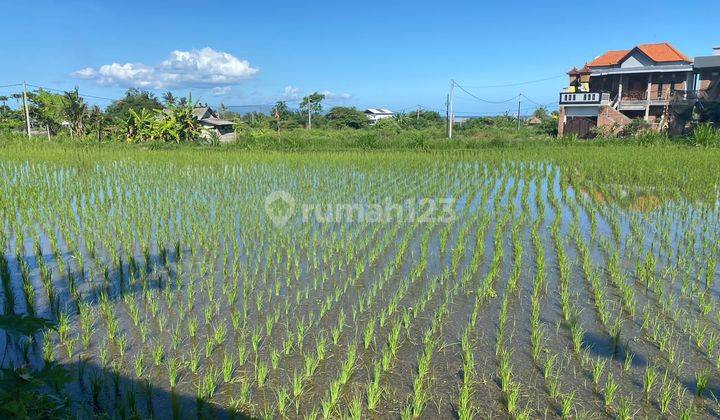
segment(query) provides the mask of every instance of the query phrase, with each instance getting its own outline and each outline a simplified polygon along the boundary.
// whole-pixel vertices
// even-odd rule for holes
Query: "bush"
[[[381,119],[375,123],[372,127],[376,130],[380,130],[387,134],[396,134],[401,133],[402,129],[400,125],[396,119],[392,118],[384,118],[386,119]]]
[[[696,125],[690,138],[690,141],[693,145],[706,147],[715,146],[720,146],[720,130],[716,130],[711,123],[702,123],[697,125]]]
[[[368,124],[368,119],[364,113],[352,107],[335,107],[330,110],[326,116],[330,126],[334,128],[345,128],[360,129],[366,127]]]
[[[625,137],[635,137],[644,133],[650,130],[651,128],[650,124],[643,119],[639,118],[634,119],[620,131],[620,136]]]
[[[669,142],[667,135],[663,133],[654,132],[654,131],[648,130],[641,132],[635,136],[638,144],[646,146],[657,145],[667,143]]]
[[[543,133],[554,137],[558,135],[558,119],[550,117],[547,117],[540,120],[542,121],[538,124],[537,128]]]
[[[365,132],[358,136],[355,140],[352,145],[361,149],[365,150],[369,150],[378,148],[379,140],[377,133],[369,132]]]

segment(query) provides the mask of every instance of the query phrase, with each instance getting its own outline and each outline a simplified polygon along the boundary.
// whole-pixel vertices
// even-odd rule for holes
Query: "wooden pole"
[[[27,94],[27,85],[25,81],[23,81],[23,103],[25,114],[26,125],[27,135],[29,139],[31,136],[31,125],[30,120],[28,103]]]
[[[453,108],[453,98],[454,84],[456,83],[452,79],[450,85],[450,90],[448,98],[448,138],[452,140],[453,126],[454,121]]]
[[[312,103],[310,99],[308,97],[308,105],[307,103],[308,111],[308,120],[307,129],[310,130],[312,125],[311,114],[311,105]]]

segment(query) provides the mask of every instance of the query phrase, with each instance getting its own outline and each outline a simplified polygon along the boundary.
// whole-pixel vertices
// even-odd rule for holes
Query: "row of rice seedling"
[[[664,200],[651,196],[668,185],[645,188],[647,172],[631,175],[613,166],[589,163],[599,174],[591,176],[561,154],[542,161],[523,155],[334,154],[330,155],[187,155],[178,151],[150,158],[131,153],[127,156],[100,150],[73,159],[65,152],[48,152],[24,161],[6,155],[0,162],[0,213],[4,221],[0,234],[3,311],[43,316],[58,323],[57,331],[11,347],[5,366],[56,360],[73,369],[78,384],[65,390],[78,413],[96,416],[169,416],[249,415],[258,417],[363,418],[391,414],[402,418],[511,416],[516,418],[585,416],[600,411],[609,417],[710,415],[720,364],[718,301],[718,206],[677,196]],[[454,216],[449,220],[421,217],[429,207],[415,208],[415,218],[375,223],[350,212],[333,213],[333,203],[418,203],[417,198],[445,199]],[[295,200],[295,211],[284,226],[275,226],[263,204],[269,193],[286,190]],[[693,198],[704,191],[698,182]],[[627,174],[629,185],[617,184]]]

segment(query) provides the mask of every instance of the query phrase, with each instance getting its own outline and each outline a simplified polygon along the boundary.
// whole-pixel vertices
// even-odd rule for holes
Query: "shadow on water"
[[[628,343],[619,342],[615,347],[611,337],[604,333],[600,333],[595,331],[589,331],[584,333],[583,342],[592,357],[600,358],[613,359],[622,362],[626,359],[629,347]],[[632,352],[630,366],[642,368],[647,365],[647,358],[640,353]]]
[[[186,391],[195,387],[179,378],[178,387],[184,390],[172,390],[156,386],[151,380],[128,376],[125,372],[121,372],[111,367],[105,367],[78,358],[78,361],[71,363],[62,363],[58,365],[67,371],[69,382],[60,391],[60,396],[68,399],[71,418],[107,418],[136,419],[145,418],[168,419],[252,419],[240,409],[235,412],[210,400],[199,400],[197,396]],[[19,346],[9,345],[11,351],[17,351]],[[52,392],[48,389],[40,392]]]
[[[71,380],[61,391],[70,401],[70,411],[73,418],[124,418],[192,419],[197,418],[239,419],[253,418],[240,411],[236,413],[212,401],[198,401],[195,383],[181,377],[175,390],[156,385],[154,380],[137,378],[128,373],[129,366],[126,358],[123,371],[107,366],[103,367],[89,357],[83,358],[75,353],[73,362],[60,359],[57,364],[66,369]],[[108,277],[105,281],[91,280],[75,271],[71,272],[81,293],[79,299],[90,306],[99,306],[101,295],[105,295],[112,304],[116,304],[127,295],[135,295],[150,291],[161,291],[167,287],[186,287],[184,283],[177,283],[175,267],[178,255],[173,254],[164,265],[162,256],[153,253],[149,258],[150,266],[140,263],[122,262],[108,266]],[[4,349],[3,367],[19,366],[28,363],[38,369],[42,367],[42,345],[44,338],[42,333],[35,334],[30,347],[0,332],[0,348]],[[6,260],[9,264],[14,300],[13,312],[19,314],[28,313],[18,259],[15,255],[6,255]],[[68,278],[62,275],[62,280],[53,279],[60,308],[77,317],[78,304],[77,296],[72,296]],[[39,306],[33,309],[36,316],[49,318],[57,322],[57,316],[45,299],[35,300]],[[31,270],[38,270],[40,265],[36,254],[25,254],[22,258]],[[53,260],[44,255],[43,260],[46,266],[58,269]],[[158,276],[155,269],[166,267],[163,275]],[[35,284],[36,292],[41,294],[42,284]],[[36,275],[32,275],[33,283],[38,280]],[[146,280],[130,282],[131,278]]]
[[[102,418],[106,416],[117,418],[198,419],[210,418],[225,419],[248,419],[253,418],[241,412],[235,414],[227,408],[211,402],[199,402],[195,395],[179,391],[173,391],[155,386],[149,381],[128,376],[109,368],[105,368],[93,363],[79,362],[61,365],[70,372],[73,381],[66,389],[71,401],[71,413],[77,418]]]

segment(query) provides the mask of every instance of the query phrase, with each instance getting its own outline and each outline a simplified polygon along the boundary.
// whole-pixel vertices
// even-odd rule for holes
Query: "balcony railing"
[[[628,91],[622,93],[622,101],[643,101],[647,100],[647,91]]]
[[[604,101],[609,101],[610,97],[609,93],[593,92],[579,92],[573,93],[561,92],[560,97],[559,103],[562,105],[567,105],[600,104]]]

